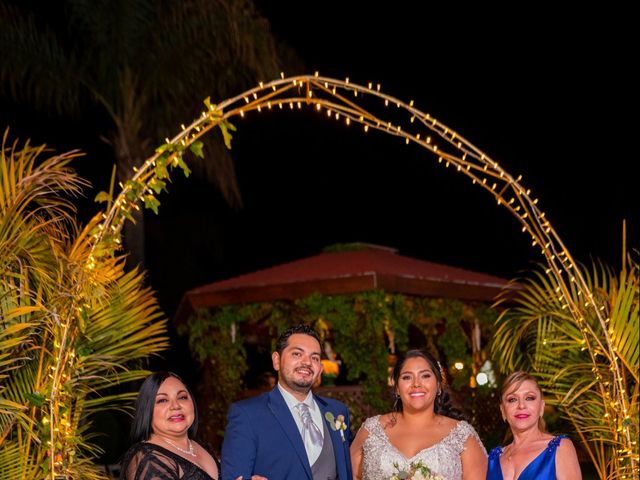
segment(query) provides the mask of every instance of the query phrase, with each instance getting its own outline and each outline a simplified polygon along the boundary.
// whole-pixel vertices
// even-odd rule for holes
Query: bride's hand
[[[252,475],[251,479],[249,480],[269,480],[267,479],[269,478],[258,475]],[[240,476],[235,480],[243,480],[243,478],[244,477]]]

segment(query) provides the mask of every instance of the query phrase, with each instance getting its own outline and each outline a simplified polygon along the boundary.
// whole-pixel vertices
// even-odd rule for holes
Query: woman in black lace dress
[[[122,464],[121,480],[217,480],[219,476],[219,466],[217,461],[201,446],[194,439],[198,421],[196,406],[191,392],[178,376],[169,372],[160,372],[151,375],[143,382],[135,406],[135,411],[131,434],[133,444],[125,454]]]

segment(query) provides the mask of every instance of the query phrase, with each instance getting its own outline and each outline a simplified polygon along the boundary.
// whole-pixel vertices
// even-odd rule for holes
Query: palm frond
[[[596,262],[588,269],[583,267],[579,269],[594,299],[606,315],[604,326],[593,310],[584,311],[583,324],[578,324],[559,299],[557,278],[541,268],[522,281],[523,288],[519,293],[514,305],[505,310],[498,320],[492,351],[502,370],[526,369],[536,373],[547,396],[547,402],[558,407],[562,415],[571,422],[602,478],[629,478],[638,455],[637,443],[630,443],[638,434],[638,325],[639,294],[638,264],[629,257],[627,266],[617,275],[608,267]],[[582,293],[573,282],[567,288],[575,304],[583,304]],[[621,434],[625,425],[630,437]]]
[[[93,234],[100,221],[94,218],[84,229],[75,224],[73,204],[67,197],[77,195],[84,183],[67,165],[76,152],[53,156],[36,164],[36,158],[46,150],[42,147],[6,147],[4,142],[0,166],[0,478],[39,479],[63,474],[71,478],[105,478],[106,474],[92,464],[99,453],[89,429],[91,414],[107,408],[127,410],[132,404],[132,393],[118,393],[114,388],[122,383],[143,378],[147,373],[136,366],[141,360],[167,347],[166,327],[152,290],[145,286],[144,276],[136,271],[124,272],[124,259],[105,254],[98,263],[91,262]]]

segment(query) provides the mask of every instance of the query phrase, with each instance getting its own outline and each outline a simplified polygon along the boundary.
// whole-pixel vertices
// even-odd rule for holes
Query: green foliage
[[[200,412],[204,425],[224,425],[225,416],[229,406],[238,396],[243,387],[243,378],[248,368],[246,354],[238,327],[240,323],[250,318],[255,310],[254,306],[237,309],[232,307],[225,307],[214,313],[203,310],[199,311],[189,319],[188,323],[179,327],[177,332],[181,335],[189,334],[188,340],[191,353],[196,360],[201,364],[204,375],[199,386],[201,407]],[[214,431],[213,435],[221,435],[222,431]]]
[[[145,377],[148,372],[139,369],[140,361],[166,347],[165,326],[152,292],[144,286],[144,277],[135,270],[125,274],[123,260],[109,255],[109,247],[103,249],[98,262],[93,254],[94,232],[99,230],[97,216],[83,229],[76,224],[73,206],[66,197],[79,194],[84,183],[68,165],[75,154],[52,156],[36,165],[36,160],[45,148],[7,146],[5,133],[0,159],[0,478],[40,479],[47,478],[105,478],[104,474],[91,461],[100,453],[88,433],[92,414],[104,409],[131,409],[132,394],[113,394],[113,386]]]
[[[331,340],[347,372],[348,380],[359,383],[362,387],[367,413],[387,411],[390,390],[388,383],[391,354],[409,347],[409,328],[416,327],[425,334],[428,349],[437,355],[439,350],[450,359],[471,359],[468,336],[461,327],[476,318],[483,324],[492,325],[498,313],[484,305],[466,305],[456,300],[414,298],[377,290],[357,294],[325,296],[318,294],[295,300],[256,304],[249,306],[228,306],[210,311],[199,311],[188,320],[187,324],[179,327],[179,334],[187,336],[193,356],[204,365],[210,362],[216,366],[201,379],[209,395],[219,399],[214,400],[218,412],[226,412],[230,404],[241,391],[241,379],[246,369],[244,346],[237,335],[234,343],[229,346],[229,332],[232,324],[238,332],[242,323],[259,324],[268,329],[272,339],[271,349],[275,349],[275,340],[286,328],[299,323],[312,324],[327,340]],[[469,376],[457,375],[460,384],[467,383]],[[352,404],[361,417],[365,414],[359,405]],[[225,389],[225,393],[210,395],[217,388]],[[217,425],[224,425],[224,417],[217,417]]]
[[[361,243],[336,243],[323,248],[323,252],[331,253],[335,253],[357,251],[364,251],[370,248],[368,245]]]
[[[389,349],[385,340],[384,313],[377,307],[385,304],[380,298],[383,292],[375,292],[358,301],[351,307],[352,313],[341,317],[339,322],[335,325],[336,337],[336,348],[343,359],[348,369],[348,379],[353,380],[361,379],[365,401],[379,409],[384,409],[384,403],[382,392],[388,388],[387,384],[389,357]]]
[[[214,0],[172,1],[140,0],[126,3],[126,9],[118,2],[96,3],[92,0],[64,0],[56,9],[56,15],[51,15],[48,8],[35,8],[29,3],[16,2],[10,6],[0,3],[0,50],[4,53],[0,66],[0,84],[21,100],[41,109],[79,116],[89,109],[99,108],[113,121],[113,127],[105,136],[114,148],[119,180],[124,181],[132,176],[132,168],[144,160],[149,144],[157,144],[184,119],[193,116],[193,98],[226,98],[267,78],[275,78],[280,71],[298,68],[290,64],[285,67],[278,54],[284,51],[271,34],[268,23],[259,13],[251,0]],[[232,204],[240,204],[240,195],[231,158],[224,145],[229,148],[233,126],[224,120],[220,125],[222,135],[207,137],[207,162],[200,165],[206,176]],[[196,148],[195,155],[202,158],[205,150]]]

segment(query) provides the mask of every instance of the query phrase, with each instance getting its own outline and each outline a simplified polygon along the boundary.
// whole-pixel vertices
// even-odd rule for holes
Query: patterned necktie
[[[321,446],[323,442],[322,434],[317,425],[312,420],[308,405],[301,403],[298,406],[298,408],[303,426],[303,432],[302,430],[303,439],[309,439],[313,445]]]

